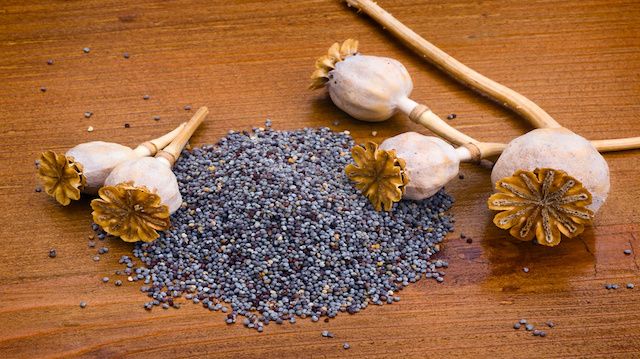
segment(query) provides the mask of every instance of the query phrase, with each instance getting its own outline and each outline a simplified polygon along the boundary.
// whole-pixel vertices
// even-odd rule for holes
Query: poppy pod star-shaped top
[[[502,179],[496,183],[496,188],[499,192],[491,196],[488,201],[489,209],[502,211],[494,216],[494,222],[499,228],[509,229],[512,236],[521,240],[527,241],[535,237],[538,243],[548,246],[554,246],[560,243],[562,233],[570,239],[582,233],[586,224],[590,224],[594,213],[586,207],[592,202],[591,194],[584,188],[580,182],[563,171],[545,168],[531,171],[518,170],[513,176]]]
[[[96,195],[98,189],[103,185],[106,178],[114,167],[123,162],[130,159],[154,155],[172,141],[185,125],[183,123],[174,130],[158,138],[143,143],[133,149],[116,143],[98,141],[94,141],[80,144],[70,149],[63,155],[50,150],[43,153],[40,157],[40,164],[38,170],[38,176],[42,183],[46,193],[52,196],[62,205],[67,205],[73,200],[78,200],[82,192]]]
[[[356,164],[349,164],[345,169],[347,176],[355,183],[357,188],[369,199],[374,207],[378,211],[383,210],[390,211],[394,202],[400,201],[409,180],[405,167],[405,161],[396,157],[395,151],[378,149],[378,145],[372,142],[368,142],[363,146],[354,146],[352,149],[352,155]]]

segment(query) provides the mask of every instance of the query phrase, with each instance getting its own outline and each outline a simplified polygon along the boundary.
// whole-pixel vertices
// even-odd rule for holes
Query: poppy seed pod
[[[109,174],[117,165],[128,160],[148,156],[152,156],[171,142],[184,127],[184,123],[172,131],[158,138],[143,143],[133,149],[116,143],[98,141],[94,141],[80,144],[70,149],[63,155],[50,150],[43,153],[40,157],[40,165],[38,169],[38,176],[43,184],[46,193],[50,195],[63,205],[67,205],[73,200],[79,200],[81,192],[95,195]]]
[[[405,67],[398,61],[390,58],[362,55],[354,55],[336,63],[334,69],[330,71],[327,86],[330,96],[335,105],[350,115],[361,120],[373,122],[383,121],[393,116],[398,110],[399,104],[406,101],[413,88],[413,83]]]
[[[593,197],[592,203],[587,207],[594,212],[597,212],[607,198],[610,187],[609,169],[606,160],[589,141],[565,128],[546,128],[533,130],[511,141],[506,147],[494,166],[491,175],[492,182],[496,183],[501,179],[512,175],[518,170],[532,171],[537,168],[551,168],[563,171],[580,181]]]

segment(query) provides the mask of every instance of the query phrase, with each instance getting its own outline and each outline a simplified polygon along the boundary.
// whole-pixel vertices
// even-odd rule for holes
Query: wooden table
[[[238,325],[226,326],[221,313],[210,313],[198,305],[184,305],[181,310],[143,310],[144,297],[135,283],[113,286],[119,256],[131,253],[132,244],[108,241],[109,252],[94,263],[95,250],[87,247],[91,218],[87,199],[63,209],[43,193],[35,193],[34,159],[45,149],[62,151],[80,142],[105,139],[131,145],[166,131],[191,116],[182,106],[210,106],[209,120],[193,138],[193,145],[215,142],[230,129],[249,129],[271,118],[277,130],[319,125],[350,131],[358,141],[377,140],[418,128],[401,115],[377,125],[355,121],[334,107],[322,92],[306,90],[314,61],[333,42],[350,37],[359,38],[362,52],[400,59],[414,77],[414,97],[429,104],[437,114],[458,114],[451,124],[480,139],[504,142],[530,129],[518,117],[455,83],[397,43],[370,20],[335,1],[67,1],[49,2],[6,0],[0,4],[0,217],[0,358],[81,356],[96,357],[370,357],[640,357],[640,238],[640,151],[605,155],[611,168],[612,192],[593,225],[580,239],[564,240],[558,248],[545,248],[515,241],[491,224],[492,213],[484,207],[491,188],[488,169],[464,165],[464,180],[455,180],[447,189],[455,198],[456,233],[450,234],[441,257],[451,263],[444,284],[423,280],[401,292],[401,303],[368,309],[356,315],[341,315],[328,323],[299,320],[296,325],[270,326],[261,334]],[[640,4],[635,1],[469,1],[381,0],[382,5],[409,26],[476,70],[529,96],[566,126],[591,139],[640,135]],[[522,317],[539,326],[549,319],[557,324],[544,339],[511,328]],[[320,337],[324,328],[335,333],[335,340]],[[605,290],[605,283],[619,283],[619,290]],[[49,248],[57,248],[57,259],[48,258]],[[460,238],[461,231],[474,240],[470,244]],[[636,290],[625,289],[626,282],[636,282]],[[100,280],[105,274],[113,279],[107,285]],[[623,249],[634,249],[633,255],[623,255]],[[350,342],[351,350],[342,349],[343,342]]]

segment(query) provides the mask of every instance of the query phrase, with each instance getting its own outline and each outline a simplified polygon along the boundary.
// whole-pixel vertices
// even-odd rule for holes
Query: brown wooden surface
[[[441,257],[451,262],[444,284],[424,280],[401,292],[401,303],[368,309],[356,315],[342,315],[328,323],[299,320],[297,325],[270,326],[261,334],[238,325],[226,326],[221,313],[211,313],[196,305],[185,305],[179,310],[142,310],[145,298],[137,284],[112,285],[120,256],[131,252],[132,245],[114,241],[107,244],[111,251],[98,262],[91,260],[96,250],[86,247],[91,223],[87,200],[63,209],[42,193],[35,193],[34,160],[43,149],[64,150],[80,142],[105,139],[131,145],[166,131],[189,117],[182,105],[210,107],[209,120],[193,138],[193,144],[213,143],[229,129],[250,129],[270,117],[278,130],[320,125],[350,131],[359,142],[370,138],[372,129],[378,132],[377,140],[408,130],[421,130],[401,116],[380,124],[358,123],[335,108],[322,93],[306,90],[313,62],[331,43],[351,36],[360,40],[362,52],[400,59],[414,77],[414,99],[428,103],[441,116],[455,111],[459,117],[451,123],[479,139],[504,142],[528,129],[517,117],[456,84],[398,44],[372,22],[336,1],[39,1],[3,0],[0,4],[0,236],[0,358],[77,356],[104,357],[416,357],[640,357],[640,259],[622,254],[627,247],[640,253],[640,151],[606,155],[611,171],[611,193],[594,224],[580,239],[564,240],[558,248],[542,248],[510,240],[491,224],[491,214],[484,205],[491,188],[488,169],[464,165],[465,180],[455,180],[447,189],[457,200],[453,213],[457,221],[457,231],[448,237]],[[563,124],[592,139],[640,135],[640,4],[636,1],[469,1],[383,0],[380,4],[415,30],[478,71],[531,97]],[[540,325],[550,319],[558,325],[543,339],[510,328],[521,317]],[[602,288],[605,283],[619,283],[622,288],[612,292]],[[335,332],[335,340],[320,337],[324,328]],[[459,238],[460,231],[475,239],[471,245]],[[51,247],[57,248],[58,258],[47,258]],[[635,290],[623,289],[626,282],[636,282]],[[99,281],[105,274],[113,279],[108,285]],[[95,113],[89,120],[82,117],[85,110]],[[350,342],[352,349],[343,351],[342,342]],[[79,309],[79,301],[88,301],[88,308]]]

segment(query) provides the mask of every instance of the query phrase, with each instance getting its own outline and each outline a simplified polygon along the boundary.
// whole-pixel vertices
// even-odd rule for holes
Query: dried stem
[[[208,107],[201,107],[186,124],[178,136],[177,135],[170,144],[156,155],[156,157],[161,157],[166,159],[172,167],[186,144],[195,131],[200,125],[202,123],[209,112]]]
[[[440,69],[461,83],[489,97],[520,115],[536,127],[563,127],[545,111],[535,103],[519,93],[484,76],[458,61],[416,33],[396,19],[382,8],[370,0],[345,0],[349,6],[353,6],[364,12],[402,41],[415,52]]]
[[[155,155],[159,151],[166,147],[180,132],[185,126],[186,122],[180,123],[180,125],[170,132],[164,135],[152,140],[143,142],[138,146],[133,150],[142,157],[151,156]]]
[[[371,0],[344,0],[347,4],[364,12],[412,49],[440,69],[465,85],[486,95],[520,115],[536,127],[563,127],[535,103],[517,92],[482,75],[458,61],[407,27]],[[415,107],[400,106],[403,111],[408,114],[413,121],[419,123],[428,128],[438,135],[455,144],[462,145],[470,143],[476,145],[482,154],[480,158],[485,158],[500,154],[506,145],[499,143],[484,143],[476,140],[455,129],[441,119],[430,110],[419,112],[420,116],[410,116],[421,106],[412,101]],[[640,137],[600,140],[592,141],[593,145],[601,152],[609,152],[640,148]]]

